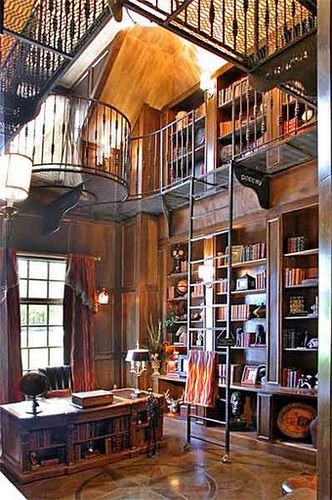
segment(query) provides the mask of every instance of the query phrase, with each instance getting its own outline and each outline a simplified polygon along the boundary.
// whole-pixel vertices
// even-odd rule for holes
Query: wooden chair
[[[61,365],[63,366],[39,368],[39,372],[47,376],[49,389],[45,395],[45,397],[66,397],[71,395],[72,390],[72,386],[71,367],[68,365]]]

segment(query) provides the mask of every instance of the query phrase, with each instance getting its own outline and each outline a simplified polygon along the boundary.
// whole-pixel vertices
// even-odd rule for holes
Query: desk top
[[[120,409],[126,407],[130,407],[145,402],[149,394],[143,390],[140,397],[131,398],[130,395],[134,390],[130,388],[126,388],[124,389],[118,389],[111,391],[114,396],[113,402],[110,404],[95,406],[83,409],[78,407],[73,404],[70,397],[48,398],[37,398],[39,407],[36,409],[42,411],[35,416],[28,412],[32,410],[32,400],[6,404],[0,406],[1,411],[3,411],[12,415],[19,419],[25,420],[33,418],[36,419],[40,419],[44,417],[77,415],[81,414],[86,415],[101,410],[113,410],[117,408]],[[158,399],[162,399],[164,396],[160,394],[154,394]]]

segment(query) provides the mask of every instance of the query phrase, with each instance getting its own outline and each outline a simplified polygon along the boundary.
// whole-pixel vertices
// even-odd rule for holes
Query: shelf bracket
[[[237,179],[243,186],[248,187],[254,190],[258,198],[261,207],[265,209],[269,209],[271,207],[270,202],[270,177],[258,171],[250,169],[241,165],[234,163],[234,171]]]

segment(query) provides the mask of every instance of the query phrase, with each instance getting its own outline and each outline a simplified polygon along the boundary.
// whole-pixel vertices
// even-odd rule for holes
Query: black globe
[[[48,388],[48,381],[47,376],[39,372],[31,371],[23,375],[20,381],[20,389],[22,393],[28,396],[36,396],[44,393]]]

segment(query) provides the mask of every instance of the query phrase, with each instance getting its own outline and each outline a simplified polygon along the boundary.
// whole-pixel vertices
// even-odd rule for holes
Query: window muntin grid
[[[40,258],[25,256],[18,256],[18,270],[20,289],[21,329],[21,351],[23,372],[47,366],[54,366],[63,364],[64,353],[63,342],[63,301],[66,263],[63,259]]]

